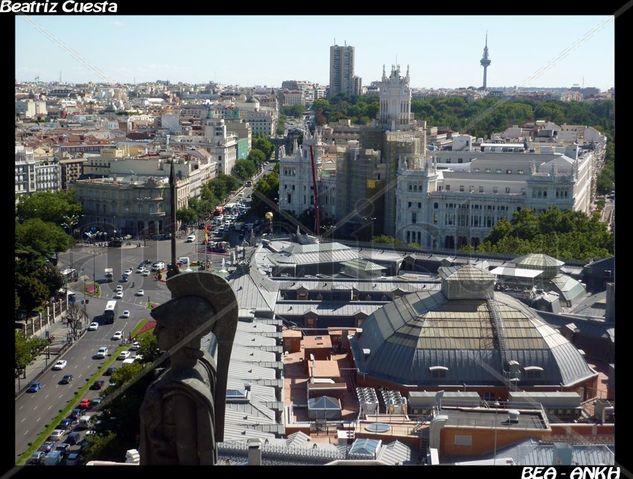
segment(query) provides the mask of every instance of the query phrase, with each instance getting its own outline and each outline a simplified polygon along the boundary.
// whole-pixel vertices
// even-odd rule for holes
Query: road
[[[91,359],[100,346],[117,347],[118,342],[109,340],[115,330],[123,330],[125,336],[144,318],[149,318],[147,303],[160,304],[170,299],[171,295],[163,282],[155,281],[152,276],[145,277],[133,272],[128,283],[101,283],[101,298],[91,298],[85,309],[91,320],[103,313],[107,300],[112,299],[117,284],[122,284],[124,288],[124,297],[119,302],[119,313],[126,309],[130,310],[132,316],[128,319],[118,319],[111,325],[103,325],[96,331],[88,331],[62,358],[68,360],[68,366],[60,371],[47,370],[38,381],[43,384],[43,389],[35,394],[27,393],[16,399],[16,454],[21,454],[36,437],[67,404],[71,400],[78,401],[83,398],[73,396],[74,392],[80,388],[91,375],[95,373],[104,360]],[[148,241],[146,247],[136,248],[106,248],[78,247],[59,255],[59,267],[71,266],[80,271],[85,278],[92,280],[93,274],[97,281],[104,281],[104,268],[113,267],[115,280],[121,277],[121,273],[128,268],[136,269],[143,259],[169,261],[170,253],[170,241],[166,241]],[[177,239],[177,256],[195,256],[196,245]],[[57,384],[64,374],[72,374],[75,380],[69,385]],[[69,288],[77,293],[77,302],[82,299],[81,287],[74,287],[72,283]],[[85,397],[91,398],[99,395],[101,391],[91,391]],[[143,296],[137,296],[136,291],[141,288],[145,291]],[[51,366],[57,358],[51,358]]]
[[[612,231],[613,227],[615,218],[615,200],[610,198],[605,198],[605,205],[601,213],[601,221],[605,222],[609,227]]]

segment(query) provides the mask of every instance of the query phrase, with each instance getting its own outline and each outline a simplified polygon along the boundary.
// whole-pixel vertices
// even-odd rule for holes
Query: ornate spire
[[[383,64],[383,68],[382,79],[384,82],[387,78],[386,75],[385,64]]]

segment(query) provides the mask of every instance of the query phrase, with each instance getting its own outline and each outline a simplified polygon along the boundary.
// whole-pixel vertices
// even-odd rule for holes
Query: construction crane
[[[314,213],[315,217],[314,228],[314,234],[318,237],[320,233],[320,215],[318,198],[317,179],[317,170],[314,155],[313,145],[310,145],[310,152],[312,172],[313,185],[314,195]]]

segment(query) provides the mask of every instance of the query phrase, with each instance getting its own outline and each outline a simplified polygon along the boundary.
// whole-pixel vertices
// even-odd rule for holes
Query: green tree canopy
[[[22,223],[17,223],[15,236],[16,244],[16,249],[25,248],[30,248],[44,256],[53,252],[64,251],[70,247],[73,242],[72,238],[65,233],[62,228],[52,223],[45,222],[41,219],[37,218],[33,218],[27,220]]]
[[[249,159],[244,159],[242,160],[237,160],[234,167],[231,174],[243,180],[247,180],[257,173],[257,167],[253,161]],[[259,150],[253,150],[262,154]]]
[[[67,224],[71,227],[77,224],[79,217],[82,213],[82,206],[76,201],[74,191],[60,191],[58,192],[38,192],[31,195],[25,195],[21,197],[17,206],[16,217],[22,222],[31,219],[39,219],[59,225]]]
[[[275,148],[271,141],[262,134],[258,134],[253,137],[252,142],[252,148],[262,151],[265,155],[265,159],[270,159],[271,156],[275,149]]]
[[[600,221],[598,213],[590,216],[578,211],[562,211],[555,207],[551,207],[539,214],[535,214],[531,209],[523,209],[514,213],[511,223],[502,219],[495,225],[486,239],[477,249],[481,251],[519,256],[519,255],[537,252],[546,254],[562,260],[578,260],[587,261],[593,258],[602,258],[612,255],[614,250],[613,237],[605,224]]]
[[[176,211],[176,216],[177,220],[181,222],[184,225],[190,224],[196,222],[198,218],[198,213],[195,209],[188,207],[190,208],[182,208]]]

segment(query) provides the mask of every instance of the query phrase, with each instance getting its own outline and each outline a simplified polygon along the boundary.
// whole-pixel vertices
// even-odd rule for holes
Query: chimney
[[[259,438],[249,438],[247,442],[248,448],[248,465],[254,465],[258,466],[262,464],[262,460],[261,441]]]
[[[429,448],[436,449],[439,456],[440,450],[440,434],[441,430],[444,426],[448,420],[448,415],[436,415],[431,422],[429,434]]]

